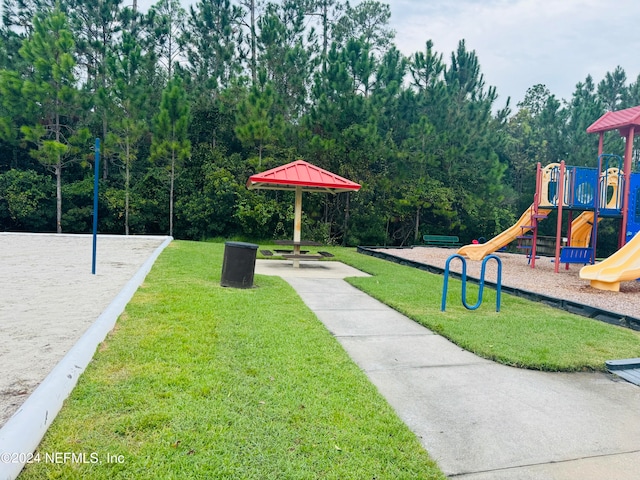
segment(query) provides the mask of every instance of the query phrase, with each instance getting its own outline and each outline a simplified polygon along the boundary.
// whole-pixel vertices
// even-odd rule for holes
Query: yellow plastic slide
[[[483,244],[473,244],[464,246],[459,249],[457,253],[466,257],[472,260],[482,260],[484,257],[510,243],[519,236],[524,234],[530,230],[533,221],[532,217],[533,209],[533,205],[525,211],[517,222],[512,226],[492,239]],[[539,209],[538,214],[543,215],[549,214],[550,210],[544,209]]]
[[[585,248],[589,246],[591,238],[592,227],[593,227],[594,212],[586,211],[573,220],[571,226],[571,238],[570,245],[573,247],[580,247]]]
[[[632,281],[640,278],[640,233],[638,233],[625,245],[619,250],[605,260],[594,265],[590,265],[583,267],[580,271],[580,278],[590,280],[590,285],[595,288],[603,290],[619,292],[620,286],[620,282],[627,281]]]

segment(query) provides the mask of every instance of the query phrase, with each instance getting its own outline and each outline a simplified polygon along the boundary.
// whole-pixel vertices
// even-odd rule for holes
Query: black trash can
[[[225,242],[225,246],[222,270],[221,285],[225,287],[244,288],[252,288],[253,282],[258,245],[244,242],[230,242]]]

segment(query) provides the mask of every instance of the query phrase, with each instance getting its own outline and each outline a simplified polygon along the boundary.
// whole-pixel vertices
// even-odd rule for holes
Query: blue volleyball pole
[[[94,194],[93,217],[93,244],[92,267],[92,275],[96,273],[97,240],[98,212],[98,202],[99,180],[100,143],[100,139],[96,137],[95,144],[95,156],[94,179]]]

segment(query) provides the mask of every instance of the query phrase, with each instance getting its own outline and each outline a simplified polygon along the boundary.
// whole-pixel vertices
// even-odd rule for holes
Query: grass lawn
[[[94,358],[39,447],[40,458],[59,451],[86,455],[88,463],[28,464],[20,479],[133,479],[445,479],[414,436],[288,284],[276,277],[256,276],[257,289],[242,290],[219,287],[223,244],[175,242],[167,247]],[[387,282],[395,270],[383,261],[361,257],[362,267],[388,272],[375,281]],[[358,263],[350,250],[340,250],[340,259]]]
[[[576,315],[503,293],[500,313],[495,312],[496,292],[485,287],[483,305],[477,311],[468,311],[461,304],[461,282],[450,278],[447,308],[446,312],[440,312],[443,276],[430,273],[357,253],[355,249],[334,248],[329,250],[341,261],[373,275],[373,277],[355,277],[347,280],[353,285],[434,331],[448,338],[465,349],[486,358],[506,364],[524,368],[557,371],[605,370],[605,360],[640,357],[640,332],[614,326]],[[478,287],[468,283],[468,303],[476,303]]]

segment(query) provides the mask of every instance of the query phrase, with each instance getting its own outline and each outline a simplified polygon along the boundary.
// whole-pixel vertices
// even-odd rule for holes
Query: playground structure
[[[485,243],[462,246],[457,253],[473,260],[479,260],[514,241],[528,239],[532,242],[529,246],[519,246],[529,250],[528,255],[531,268],[535,268],[538,223],[546,218],[552,210],[557,211],[557,220],[555,250],[555,272],[558,273],[560,264],[565,263],[567,269],[570,263],[593,264],[582,268],[579,277],[590,280],[592,287],[619,292],[620,282],[640,278],[640,184],[640,174],[632,172],[633,140],[636,128],[640,128],[640,106],[615,112],[608,112],[587,129],[587,133],[599,133],[598,168],[566,166],[564,161],[542,167],[538,162],[534,201],[514,225]],[[614,255],[595,265],[598,222],[605,217],[620,219],[618,250]],[[603,154],[604,132],[617,129],[626,140],[624,159],[616,155]],[[569,217],[566,246],[562,246],[562,223],[564,210],[568,211]],[[577,217],[572,217],[577,210],[581,212]]]

